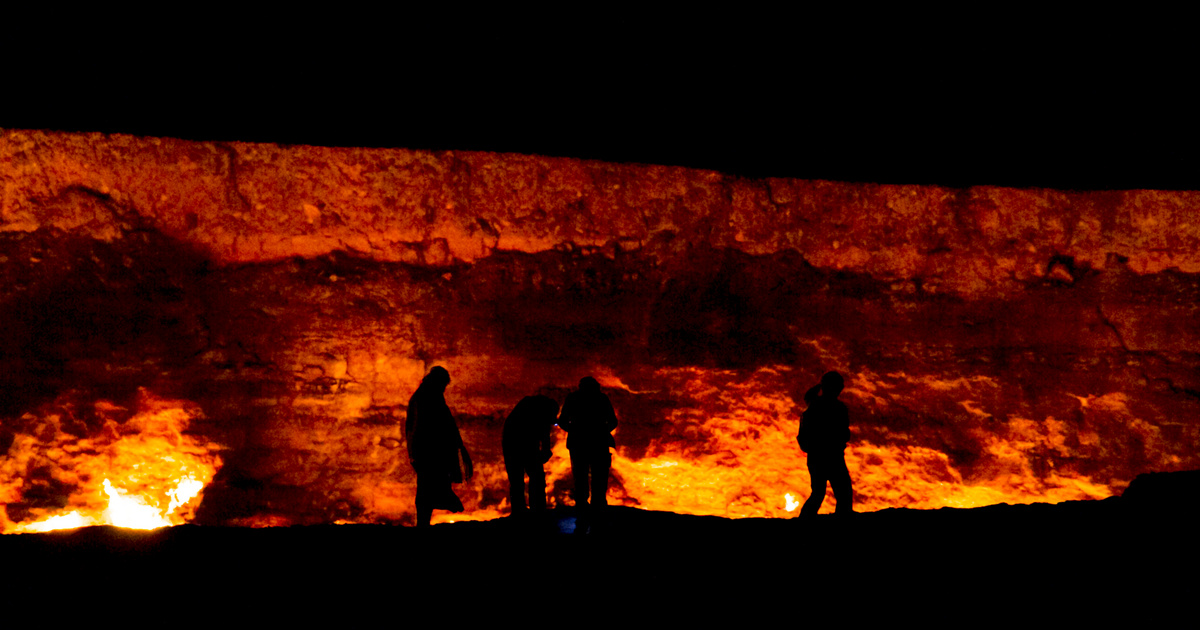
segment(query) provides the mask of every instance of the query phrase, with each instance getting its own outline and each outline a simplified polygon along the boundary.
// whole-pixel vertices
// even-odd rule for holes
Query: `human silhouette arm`
[[[464,468],[464,480],[468,480],[472,478],[474,470],[472,462],[467,448],[461,437],[461,433],[456,422],[450,414],[450,425],[453,429],[453,434],[454,438],[457,442],[457,446],[461,456]],[[449,413],[448,407],[446,412]]]
[[[543,464],[549,461],[552,455],[552,449],[554,442],[552,431],[555,419],[552,415],[548,421],[543,421],[540,431],[539,441],[540,445],[540,459]]]
[[[473,476],[473,464],[465,444],[460,444],[460,450],[465,470],[464,472],[465,480],[470,480]]]
[[[572,424],[574,412],[574,400],[572,394],[568,396],[562,407],[557,423],[561,429],[569,434],[572,429]]]
[[[839,427],[841,431],[841,437],[843,445],[843,449],[847,445],[851,438],[851,434],[849,424],[848,410],[844,404],[841,404],[839,410]]]
[[[606,395],[604,399],[606,406],[605,412],[606,414],[606,429],[610,434],[617,427],[618,422],[615,411],[610,401]]]
[[[413,439],[418,418],[417,409],[410,398],[404,429],[404,432],[408,455],[410,463],[415,469],[416,463]]]
[[[607,447],[616,448],[615,438],[611,433],[616,428],[618,423],[613,406],[607,396],[601,394],[604,403],[603,408],[606,435],[607,437]]]
[[[814,408],[818,403],[823,386],[820,383],[808,389],[804,395],[804,400],[808,408],[801,413],[801,423],[796,438],[798,444],[801,450],[807,453],[809,445],[807,442],[811,439],[809,436],[814,430],[810,427],[806,432],[805,419],[810,416],[810,411],[817,413]]]

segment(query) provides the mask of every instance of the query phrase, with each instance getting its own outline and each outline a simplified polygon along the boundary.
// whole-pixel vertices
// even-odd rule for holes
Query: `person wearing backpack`
[[[607,488],[612,460],[611,450],[615,447],[615,440],[612,434],[618,423],[613,406],[595,378],[588,376],[580,379],[578,390],[567,395],[558,419],[558,425],[568,433],[567,443],[574,481],[574,497],[577,516],[575,533],[587,533],[591,526],[599,524],[605,514]]]
[[[816,515],[824,499],[826,483],[832,486],[836,504],[835,513],[841,515],[853,513],[853,494],[851,481],[844,457],[844,451],[850,438],[848,409],[845,404],[837,399],[844,387],[844,379],[838,372],[830,371],[823,376],[820,383],[807,391],[804,398],[808,406],[803,414],[797,439],[800,447],[807,455],[807,463],[812,485],[812,492],[801,509],[800,517],[810,517]]]

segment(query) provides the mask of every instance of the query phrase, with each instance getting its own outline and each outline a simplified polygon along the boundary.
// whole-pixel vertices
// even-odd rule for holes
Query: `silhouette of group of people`
[[[618,423],[612,403],[592,376],[581,378],[577,390],[568,394],[560,412],[557,401],[545,395],[527,396],[520,401],[506,419],[502,437],[502,448],[510,489],[510,501],[513,516],[524,516],[527,511],[542,512],[547,508],[544,464],[549,461],[553,444],[552,429],[555,424],[567,432],[576,507],[576,532],[584,532],[602,518],[615,439],[612,434]],[[434,367],[410,399],[405,427],[409,456],[417,475],[417,523],[419,527],[428,526],[434,509],[462,512],[463,506],[450,486],[472,477],[473,469],[470,457],[444,398],[444,392],[450,381],[448,372],[442,367]],[[525,499],[525,476],[529,478],[529,503]]]
[[[509,485],[512,514],[518,517],[542,512],[547,508],[544,464],[549,461],[554,440],[551,430],[555,424],[567,432],[576,508],[576,532],[584,532],[603,518],[614,440],[612,433],[618,423],[614,408],[595,378],[588,376],[581,379],[577,390],[568,394],[560,410],[557,401],[543,394],[524,397],[507,417],[503,429],[502,448]],[[417,526],[429,526],[434,509],[461,512],[464,508],[450,485],[471,479],[474,465],[443,395],[451,377],[443,367],[433,367],[409,401],[405,430],[410,460],[417,476]],[[832,485],[838,515],[853,513],[852,484],[843,454],[850,438],[847,406],[837,398],[846,385],[840,373],[830,371],[803,395],[807,408],[803,413],[797,441],[806,455],[813,490],[801,509],[800,517],[815,516],[824,500],[826,484]],[[528,505],[525,498],[525,477],[528,477]]]

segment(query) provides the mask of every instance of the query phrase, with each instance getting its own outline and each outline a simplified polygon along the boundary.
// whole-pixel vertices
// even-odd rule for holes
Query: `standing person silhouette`
[[[853,495],[851,481],[844,457],[844,450],[850,438],[848,410],[844,403],[837,399],[844,387],[844,378],[836,372],[830,371],[823,376],[819,384],[809,389],[804,397],[808,407],[803,414],[800,430],[797,437],[800,447],[807,455],[807,463],[812,485],[812,492],[801,509],[800,517],[815,516],[823,502],[827,482],[832,486],[836,504],[835,512],[840,515],[853,513]]]
[[[524,397],[507,417],[504,425],[502,437],[502,448],[510,489],[510,502],[512,515],[519,518],[526,515],[525,476],[529,476],[529,509],[538,515],[546,510],[545,475],[543,464],[549,460],[554,442],[551,431],[559,411],[558,403],[554,399],[541,395]]]
[[[611,463],[610,448],[615,448],[615,441],[611,433],[617,426],[617,419],[609,398],[601,391],[599,383],[590,375],[580,380],[578,390],[567,395],[559,419],[559,426],[568,433],[567,446],[569,450],[574,484],[574,496],[576,508],[576,533],[584,533],[603,516],[606,500],[607,486]],[[589,505],[589,489],[591,498]]]
[[[416,506],[418,527],[429,526],[434,508],[462,512],[464,507],[451,488],[451,483],[461,483],[464,479],[459,464],[459,452],[466,470],[465,479],[473,477],[473,466],[454,419],[444,399],[444,392],[450,381],[448,371],[441,367],[433,367],[409,400],[405,430],[409,457],[417,476]]]

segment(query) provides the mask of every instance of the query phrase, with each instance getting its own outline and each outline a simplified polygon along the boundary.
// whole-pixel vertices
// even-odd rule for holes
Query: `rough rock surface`
[[[922,280],[924,288],[968,296],[1016,290],[1046,278],[1067,282],[1081,270],[1102,270],[1118,263],[1137,273],[1200,272],[1200,223],[1195,218],[1200,192],[1117,191],[1077,192],[982,187],[958,190],[924,186],[882,186],[782,179],[751,180],[668,166],[624,165],[520,155],[187,142],[168,139],[7,131],[0,146],[3,231],[54,228],[111,238],[121,219],[132,215],[171,238],[194,245],[219,264],[261,262],[347,251],[377,260],[439,265],[480,260],[499,250],[539,253],[561,246],[637,248],[668,234],[758,256],[793,250],[816,268],[867,274],[882,281]]]
[[[669,166],[623,165],[518,155],[187,142],[167,139],[0,130],[0,354],[0,450],[48,425],[86,435],[104,424],[96,402],[128,407],[141,388],[199,405],[203,417],[191,426],[225,448],[224,465],[199,516],[214,522],[404,521],[411,517],[412,482],[399,429],[408,397],[430,365],[447,365],[454,381],[447,397],[481,466],[463,501],[483,515],[505,511],[498,430],[519,397],[540,390],[561,397],[581,376],[594,372],[608,388],[622,417],[613,500],[655,508],[686,500],[692,511],[743,516],[783,515],[783,488],[807,493],[803,460],[794,448],[796,392],[833,367],[846,373],[857,448],[850,456],[867,507],[934,506],[923,493],[938,485],[987,489],[993,502],[1107,496],[1142,472],[1196,468],[1200,442],[1200,192],[1032,190],[869,185],[777,179],[751,180]],[[48,455],[22,473],[26,489],[7,499],[9,519],[60,504],[72,489]],[[655,476],[681,462],[696,462],[698,476],[677,479]],[[560,498],[569,484],[561,464],[551,477]]]

